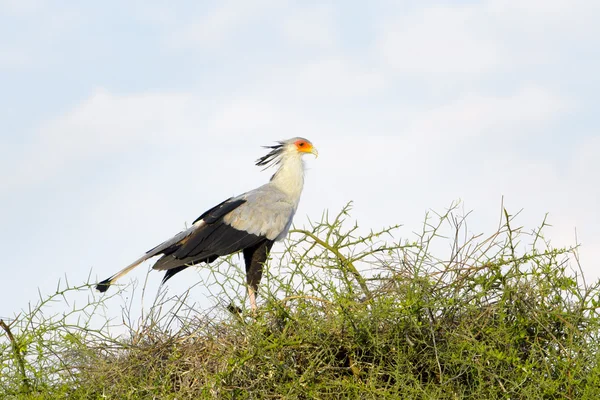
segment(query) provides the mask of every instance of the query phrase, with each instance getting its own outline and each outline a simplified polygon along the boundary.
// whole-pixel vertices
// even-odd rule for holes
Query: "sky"
[[[580,243],[581,264],[588,280],[600,278],[598,259],[600,244],[600,112],[600,2],[584,0],[391,1],[303,1],[269,0],[82,2],[31,0],[0,0],[0,242],[2,281],[0,316],[9,317],[38,299],[38,293],[51,294],[65,275],[72,284],[108,277],[148,249],[175,234],[212,205],[265,183],[272,174],[252,165],[274,141],[297,136],[309,138],[321,154],[316,160],[308,156],[305,189],[295,220],[297,227],[353,201],[352,217],[366,230],[402,223],[400,234],[407,238],[420,229],[426,210],[442,211],[459,198],[473,233],[493,233],[497,226],[502,202],[524,227],[534,230],[548,212],[547,236],[555,247]],[[188,270],[170,282],[172,292],[186,289],[198,273]],[[145,279],[148,265],[130,274],[132,279]],[[155,273],[149,280],[156,288],[163,275]]]

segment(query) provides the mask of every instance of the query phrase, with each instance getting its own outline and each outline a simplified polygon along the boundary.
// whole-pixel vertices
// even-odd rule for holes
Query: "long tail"
[[[193,226],[186,230],[179,233],[170,239],[153,248],[129,265],[109,278],[97,284],[96,289],[101,292],[106,292],[110,286],[112,284],[117,280],[125,275],[143,262],[157,255],[162,254],[167,251],[173,246],[177,246],[182,241],[195,231],[201,228],[205,225],[204,221],[198,221]]]
[[[196,233],[202,230],[207,226],[217,221],[225,215],[245,203],[246,199],[241,199],[233,200],[229,198],[211,209],[207,211],[194,221],[191,227],[179,233],[173,237],[150,250],[131,264],[109,278],[97,284],[96,289],[101,292],[106,292],[111,284],[129,272],[143,262],[159,254],[172,254],[181,244],[186,242],[192,234]],[[175,268],[176,270],[172,272],[168,272],[164,280],[166,280],[176,273],[184,269],[186,267],[180,267],[185,261],[177,261],[177,264],[169,268],[164,265],[168,260],[160,259],[164,262],[157,269],[166,269]],[[212,262],[216,257],[210,256],[205,260],[200,260],[196,262]],[[272,148],[278,148],[282,146],[276,146]]]
[[[112,283],[113,283],[120,278],[125,275],[140,264],[155,255],[150,252],[145,254],[141,257],[120,271],[109,278],[101,282],[96,285],[96,289],[101,292],[106,292]]]

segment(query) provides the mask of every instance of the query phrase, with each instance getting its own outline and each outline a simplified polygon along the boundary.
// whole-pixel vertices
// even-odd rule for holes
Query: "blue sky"
[[[308,160],[307,180],[296,223],[318,218],[324,209],[337,210],[350,199],[355,202],[353,215],[366,230],[401,222],[405,238],[417,230],[427,209],[442,210],[455,199],[463,199],[465,210],[474,210],[469,223],[472,232],[491,232],[497,225],[501,198],[513,213],[523,209],[519,222],[532,229],[550,212],[550,237],[555,245],[574,244],[577,229],[583,267],[590,280],[599,277],[600,219],[599,105],[600,101],[600,2],[578,0],[398,1],[340,1],[302,2],[263,0],[249,2],[238,0],[191,2],[141,1],[100,3],[33,0],[0,0],[0,238],[3,290],[0,294],[0,316],[9,316],[37,298],[37,289],[49,294],[65,274],[72,283],[84,281],[90,272],[102,279],[180,229],[213,204],[264,183],[270,175],[252,165],[263,152],[259,146],[299,135],[311,139],[322,156]],[[195,272],[173,284],[173,291],[187,287]],[[143,278],[143,268],[132,277]]]

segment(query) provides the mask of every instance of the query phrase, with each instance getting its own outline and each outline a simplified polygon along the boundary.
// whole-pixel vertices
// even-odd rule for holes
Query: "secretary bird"
[[[186,268],[203,263],[211,263],[219,257],[242,251],[244,256],[249,297],[252,310],[256,310],[256,292],[262,276],[263,266],[275,241],[284,239],[290,227],[299,203],[304,181],[304,164],[302,156],[309,153],[318,156],[318,152],[307,139],[297,137],[288,140],[280,141],[275,146],[265,146],[271,151],[256,161],[256,165],[267,168],[276,165],[280,166],[268,183],[236,197],[229,198],[205,212],[193,222],[192,226],[148,251],[142,256],[126,267],[109,278],[97,284],[96,289],[102,292],[107,291],[110,285],[146,260],[158,255],[162,255],[153,266],[153,269],[166,271],[163,283]]]

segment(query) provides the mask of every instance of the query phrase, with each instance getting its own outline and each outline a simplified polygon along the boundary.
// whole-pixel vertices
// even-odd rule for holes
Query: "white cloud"
[[[261,16],[263,12],[270,9],[275,6],[282,6],[281,2],[277,2],[273,0],[260,0],[251,2],[247,2],[238,0],[226,0],[218,2],[218,5],[198,16],[185,23],[179,28],[172,32],[166,39],[166,43],[173,48],[185,48],[189,47],[196,48],[200,47],[214,49],[224,46],[229,39],[233,38],[235,33],[238,32],[240,27],[248,24],[255,18]]]
[[[283,33],[292,44],[313,50],[330,50],[334,49],[338,41],[338,32],[335,25],[335,10],[329,5],[319,5],[299,8],[289,12],[288,16],[281,21]]]
[[[238,134],[242,133],[251,134],[258,131],[275,130],[285,125],[285,116],[282,110],[277,108],[275,105],[264,100],[259,96],[253,98],[248,96],[235,98],[225,106],[221,108],[213,115],[209,121],[209,129],[214,132],[218,132],[221,134]],[[245,136],[246,141],[253,138],[250,136]]]
[[[413,11],[396,18],[391,18],[383,26],[378,46],[386,62],[398,72],[420,77],[434,75],[438,77],[459,77],[483,74],[495,69],[502,61],[504,57],[502,48],[490,35],[483,32],[473,33],[473,27],[479,23],[480,16],[473,8],[436,6]]]
[[[503,96],[467,93],[452,102],[430,110],[421,111],[419,116],[413,121],[408,130],[415,138],[424,138],[428,141],[440,141],[444,142],[487,135],[501,135],[508,138],[516,135],[520,135],[533,125],[547,125],[572,107],[570,101],[544,88],[538,87],[524,87],[515,93]]]
[[[200,105],[192,102],[190,95],[175,93],[150,93],[133,95],[115,96],[102,89],[98,89],[91,97],[65,115],[56,118],[43,124],[38,128],[37,133],[20,160],[5,189],[15,186],[27,186],[38,183],[52,176],[65,168],[70,168],[82,161],[106,156],[112,153],[127,153],[137,146],[178,140],[182,135],[189,134],[187,130],[194,126],[195,110],[201,109]]]
[[[530,0],[526,1],[512,0],[489,0],[482,3],[479,8],[489,17],[491,23],[502,28],[503,31],[511,31],[516,34],[523,35],[524,42],[546,38],[545,43],[551,45],[552,41],[558,39],[561,43],[554,42],[554,44],[564,44],[564,40],[582,39],[595,40],[588,35],[598,31],[597,18],[600,13],[600,3],[586,0]],[[547,40],[550,36],[553,40]]]
[[[525,66],[549,69],[551,62],[570,63],[563,57],[570,52],[592,51],[600,41],[600,28],[597,23],[600,12],[600,3],[591,1],[543,0],[520,1],[516,0],[490,0],[453,6],[435,5],[389,16],[379,32],[378,47],[383,62],[398,73],[424,80],[434,79],[435,85],[463,82],[486,76],[496,77],[496,73],[521,71],[520,78],[536,78],[523,74]]]
[[[39,12],[40,10],[44,8],[47,2],[44,0],[0,0],[0,9],[7,13],[15,15],[21,15],[35,13]]]
[[[271,79],[271,85],[264,92],[276,93],[280,96],[284,95],[292,99],[300,98],[313,102],[338,100],[342,101],[380,92],[386,88],[386,76],[379,71],[368,67],[350,59],[341,58],[325,58],[290,68],[283,68],[275,72]]]

